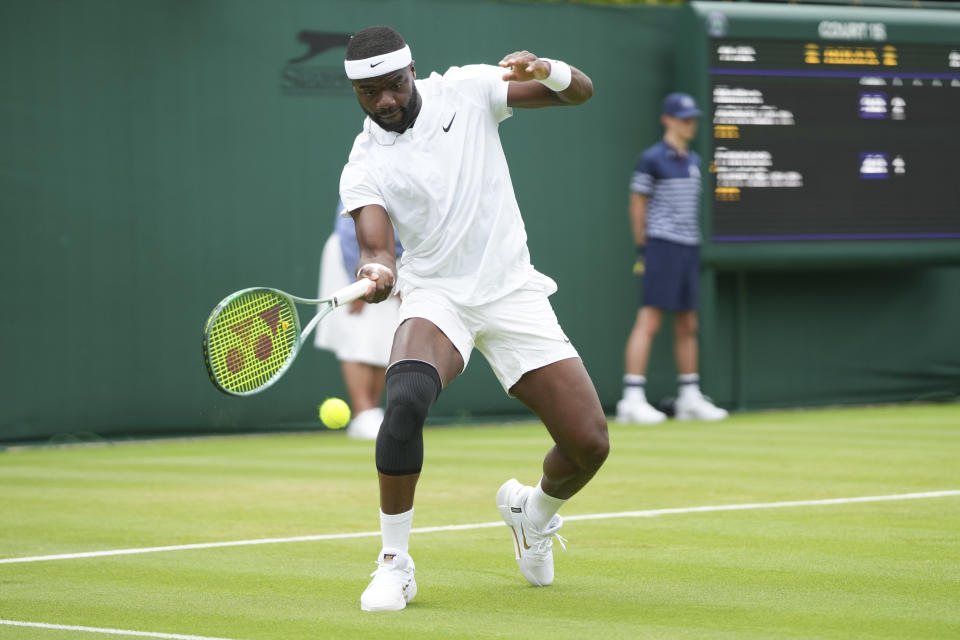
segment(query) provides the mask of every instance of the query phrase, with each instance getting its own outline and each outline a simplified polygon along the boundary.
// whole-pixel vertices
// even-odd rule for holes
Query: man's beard
[[[410,99],[406,105],[399,107],[402,116],[399,120],[392,122],[385,122],[373,112],[364,110],[370,118],[379,126],[385,130],[403,134],[406,129],[412,126],[419,113],[421,105],[421,98],[415,84]]]

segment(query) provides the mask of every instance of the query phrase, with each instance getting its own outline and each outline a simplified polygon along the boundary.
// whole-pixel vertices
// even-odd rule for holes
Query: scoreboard
[[[704,260],[717,265],[916,262],[960,264],[960,12],[718,3],[690,3],[688,28],[679,46],[679,86],[694,93],[704,113],[695,145],[708,166],[703,203]]]

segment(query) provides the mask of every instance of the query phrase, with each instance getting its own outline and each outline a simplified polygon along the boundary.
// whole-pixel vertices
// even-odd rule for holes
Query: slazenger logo
[[[350,38],[350,33],[302,30],[296,35],[296,40],[307,47],[305,52],[288,60],[281,72],[281,90],[288,95],[309,96],[341,94],[352,91],[352,87],[344,72],[343,65],[343,52]]]

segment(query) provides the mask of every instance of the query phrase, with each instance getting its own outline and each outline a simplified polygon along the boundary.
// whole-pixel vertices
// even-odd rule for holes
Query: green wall
[[[363,117],[348,87],[342,80],[342,46],[294,64],[309,48],[297,38],[300,31],[351,32],[371,23],[391,23],[410,40],[420,74],[458,64],[496,61],[520,47],[569,61],[593,75],[598,98],[582,108],[519,112],[501,128],[528,228],[535,265],[561,283],[554,304],[610,401],[620,378],[619,350],[632,309],[612,297],[615,287],[594,284],[628,268],[629,242],[625,233],[625,186],[637,145],[656,136],[655,102],[666,86],[674,11],[439,0],[396,1],[238,0],[7,0],[0,5],[0,209],[2,213],[4,400],[0,415],[0,441],[67,432],[159,432],[255,429],[316,425],[316,405],[326,396],[344,393],[333,355],[308,348],[282,382],[261,396],[237,400],[218,394],[206,378],[200,355],[200,328],[213,305],[229,291],[262,284],[309,296],[316,290],[320,247],[332,229],[339,173]],[[442,395],[436,416],[524,412],[503,394],[484,361],[476,356],[466,375]]]
[[[596,97],[582,108],[518,112],[500,128],[529,233],[534,264],[561,285],[553,303],[610,409],[619,396],[623,346],[635,309],[631,242],[626,213],[626,187],[636,153],[659,138],[658,105],[672,85],[676,7],[608,7],[458,0],[137,0],[6,0],[0,4],[0,276],[3,285],[0,441],[56,437],[64,433],[139,434],[240,431],[317,426],[316,405],[326,396],[344,394],[334,356],[308,348],[282,382],[260,396],[240,399],[219,395],[208,381],[200,356],[201,326],[212,306],[229,291],[264,284],[309,297],[316,288],[320,248],[331,230],[339,173],[361,121],[360,109],[340,76],[343,49],[336,47],[296,63],[308,50],[301,31],[344,33],[375,23],[390,23],[407,36],[420,74],[457,64],[498,61],[504,54],[521,48],[569,61],[593,76]],[[721,273],[708,303],[717,306],[704,366],[707,388],[720,402],[756,406],[892,399],[958,387],[957,299],[960,271],[943,269],[882,275],[749,275],[744,283]],[[482,358],[475,354],[468,372],[442,395],[433,415],[446,419],[525,413],[520,405],[503,394]],[[672,392],[669,336],[655,346],[650,395]],[[798,330],[833,350],[826,360],[788,334]],[[868,320],[852,302],[849,289],[878,312]],[[855,341],[840,335],[847,330],[862,331]],[[856,347],[869,336],[878,345]]]
[[[703,363],[704,373],[712,383],[710,393],[741,409],[905,401],[938,401],[955,399],[960,390],[960,269],[953,267],[925,268],[888,266],[874,269],[720,272],[717,276],[717,324],[709,361]]]

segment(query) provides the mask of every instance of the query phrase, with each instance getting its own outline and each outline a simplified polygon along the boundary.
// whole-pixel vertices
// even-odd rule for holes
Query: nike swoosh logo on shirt
[[[444,127],[442,127],[442,128],[444,132],[448,132],[450,129],[455,118],[456,114],[456,111],[451,118],[450,122]]]

